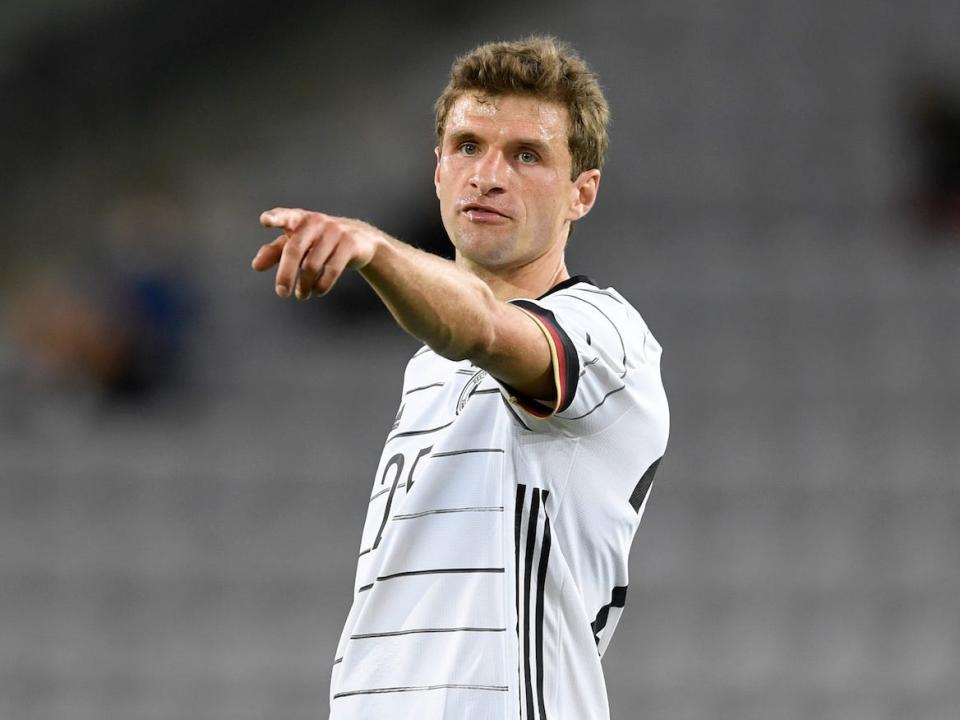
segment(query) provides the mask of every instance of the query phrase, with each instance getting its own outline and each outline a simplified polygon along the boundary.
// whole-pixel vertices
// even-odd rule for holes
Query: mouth
[[[500,223],[511,219],[511,217],[496,207],[479,203],[466,203],[461,206],[460,210],[467,218],[473,222],[484,223]]]

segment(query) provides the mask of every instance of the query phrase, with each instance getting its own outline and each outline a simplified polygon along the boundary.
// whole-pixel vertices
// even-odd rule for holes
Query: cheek
[[[442,199],[445,197],[452,197],[455,193],[457,184],[458,168],[447,159],[443,159],[438,166],[435,176],[435,182],[438,196]]]

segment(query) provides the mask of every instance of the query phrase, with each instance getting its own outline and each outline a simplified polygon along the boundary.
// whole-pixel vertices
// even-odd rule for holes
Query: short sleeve
[[[530,429],[559,429],[570,435],[592,434],[605,428],[632,410],[642,410],[654,417],[666,414],[666,403],[659,370],[661,348],[636,310],[615,291],[579,284],[537,300],[517,299],[509,301],[536,320],[551,347],[556,395],[553,408],[504,387],[504,392],[512,406],[518,409]]]

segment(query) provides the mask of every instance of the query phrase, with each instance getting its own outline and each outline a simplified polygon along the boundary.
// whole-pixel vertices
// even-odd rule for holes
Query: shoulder
[[[577,332],[592,337],[608,337],[627,344],[649,342],[653,336],[641,314],[622,294],[612,287],[603,287],[584,276],[575,276],[555,287],[535,301],[540,306],[556,314],[570,332]]]

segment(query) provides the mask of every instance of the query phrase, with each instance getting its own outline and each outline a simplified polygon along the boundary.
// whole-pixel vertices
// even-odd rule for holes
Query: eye
[[[519,152],[517,157],[522,164],[533,164],[537,162],[540,158],[533,152],[528,150],[524,150]]]
[[[468,141],[461,144],[459,148],[460,152],[465,155],[470,156],[474,156],[479,152],[479,148],[475,142]]]

